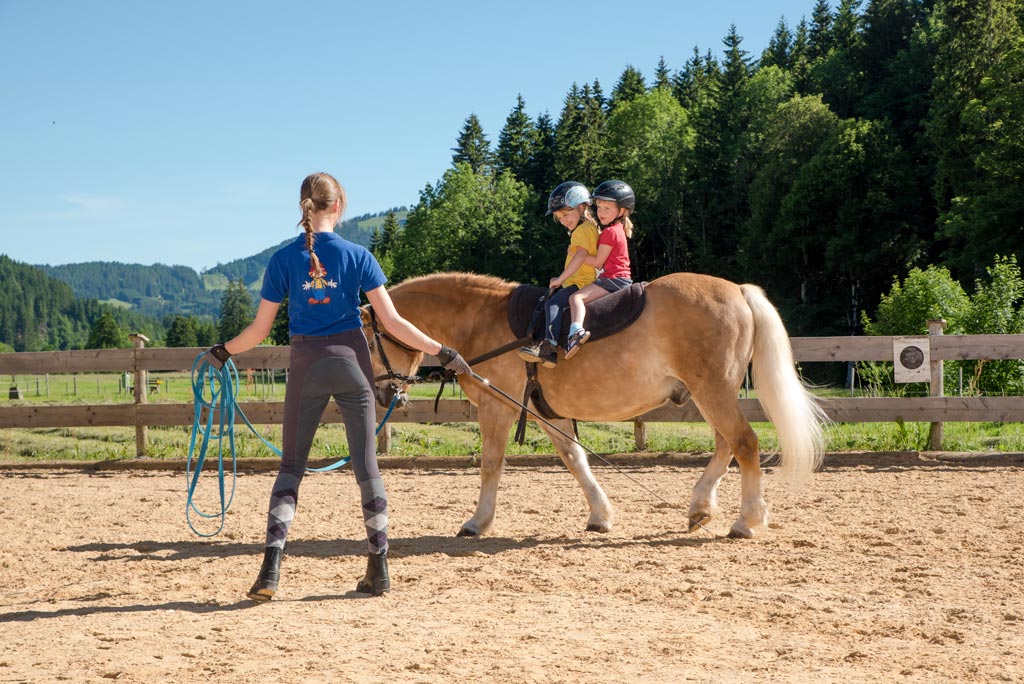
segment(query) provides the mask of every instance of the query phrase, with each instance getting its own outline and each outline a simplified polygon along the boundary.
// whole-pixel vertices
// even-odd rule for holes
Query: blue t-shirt
[[[293,335],[326,335],[361,328],[359,290],[367,292],[385,284],[387,280],[377,261],[366,248],[346,240],[333,232],[314,233],[314,248],[323,270],[314,273],[309,252],[306,248],[306,235],[300,236],[274,253],[266,269],[261,290],[261,298],[278,303],[288,296],[289,332]]]

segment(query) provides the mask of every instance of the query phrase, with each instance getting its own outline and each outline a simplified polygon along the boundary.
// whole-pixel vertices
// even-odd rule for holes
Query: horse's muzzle
[[[395,408],[400,408],[404,407],[408,404],[409,400],[408,394],[403,387],[393,384],[389,384],[385,387],[375,386],[374,391],[378,405],[385,408],[391,407],[393,399]]]

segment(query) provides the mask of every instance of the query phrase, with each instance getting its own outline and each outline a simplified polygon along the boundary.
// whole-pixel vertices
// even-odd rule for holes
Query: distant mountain
[[[251,290],[258,291],[266,264],[273,252],[295,238],[291,237],[252,256],[223,263],[199,273],[187,266],[125,264],[117,262],[93,262],[55,266],[37,266],[48,275],[68,284],[76,297],[91,298],[113,306],[156,317],[179,313],[216,318],[219,314],[222,294],[228,283],[242,279]],[[337,232],[347,239],[368,247],[374,232],[380,228],[388,211],[374,214],[367,214],[343,221]],[[393,209],[400,223],[404,223],[408,210]]]
[[[94,299],[118,307],[157,317],[170,313],[184,313],[198,315],[209,315],[219,311],[220,294],[207,289],[202,278],[191,267],[181,266],[126,264],[115,262],[89,262],[57,266],[39,266],[46,274],[69,285],[76,296]]]
[[[224,289],[229,281],[237,281],[240,277],[251,289],[258,290],[262,281],[263,272],[271,255],[282,246],[295,239],[300,233],[296,230],[295,235],[252,256],[217,265],[203,272],[203,279],[208,289]],[[343,221],[336,231],[340,236],[368,248],[374,233],[380,229],[387,214],[392,210],[400,224],[404,224],[408,211],[404,208],[395,208],[388,211],[362,215]]]

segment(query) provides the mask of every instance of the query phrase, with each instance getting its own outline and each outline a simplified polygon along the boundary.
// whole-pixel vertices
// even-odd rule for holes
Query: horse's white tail
[[[821,426],[829,420],[815,398],[805,388],[796,372],[789,338],[778,312],[765,295],[762,289],[754,285],[744,284],[740,288],[754,316],[755,328],[752,368],[753,383],[764,411],[776,428],[781,449],[781,473],[794,485],[804,484],[822,461],[825,441]]]

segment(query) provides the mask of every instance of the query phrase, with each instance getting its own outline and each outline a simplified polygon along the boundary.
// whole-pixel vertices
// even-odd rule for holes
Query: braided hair
[[[315,253],[312,220],[313,212],[328,210],[335,201],[340,200],[343,211],[347,203],[344,189],[336,179],[329,174],[320,172],[308,175],[303,181],[300,190],[300,200],[299,204],[302,214],[300,221],[298,225],[303,227],[306,235],[306,245],[309,252],[312,267],[319,271],[321,269],[319,260]]]

